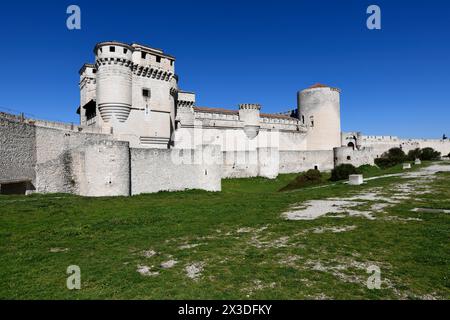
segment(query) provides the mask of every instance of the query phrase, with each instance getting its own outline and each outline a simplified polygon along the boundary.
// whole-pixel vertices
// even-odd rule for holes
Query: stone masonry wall
[[[99,142],[92,142],[77,149],[71,150],[70,154],[72,162],[71,168],[74,179],[74,183],[76,190],[76,194],[84,196],[130,196],[130,179],[129,142],[103,140]]]
[[[280,165],[279,173],[294,173],[306,171],[310,169],[317,167],[318,170],[323,171],[328,171],[332,170],[334,166],[333,151],[323,150],[321,151],[280,151],[279,159]]]
[[[201,189],[209,191],[221,191],[222,163],[222,155],[219,146],[209,145],[211,146],[201,146],[195,149],[139,149],[131,148],[131,195],[146,193],[152,193],[160,191],[176,191],[190,189]]]
[[[0,183],[20,181],[31,181],[33,184],[35,180],[35,173],[34,168],[36,161],[36,152],[35,141],[36,131],[34,126],[25,123],[21,123],[12,119],[0,117]]]

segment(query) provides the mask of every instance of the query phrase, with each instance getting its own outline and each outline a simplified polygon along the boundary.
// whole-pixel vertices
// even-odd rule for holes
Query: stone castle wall
[[[36,163],[36,128],[28,124],[16,121],[15,118],[6,118],[0,116],[0,183],[4,182],[23,181],[35,181],[35,174],[34,167]]]
[[[163,149],[131,148],[131,194],[153,193],[160,191],[177,191],[189,189],[201,189],[209,191],[221,191],[222,157],[220,150],[217,146],[201,146],[196,149]]]
[[[347,164],[351,164],[357,167],[365,164],[374,165],[374,160],[377,156],[377,152],[372,148],[368,147],[364,147],[359,150],[355,150],[351,147],[340,147],[334,149],[334,157],[335,165]]]
[[[333,151],[329,150],[318,150],[316,151],[280,151],[280,166],[279,173],[293,173],[306,171],[310,169],[317,169],[321,171],[328,171],[332,170],[334,166],[333,159]]]
[[[29,122],[22,122],[20,118],[10,117],[0,117],[0,185],[8,185],[19,182],[30,182],[30,191],[42,193],[70,193],[86,196],[119,196],[167,190],[202,189],[219,192],[221,187],[222,157],[220,150],[213,146],[206,146],[199,150],[161,149],[130,149],[129,142],[113,140],[113,135],[88,133],[68,130],[37,126]]]

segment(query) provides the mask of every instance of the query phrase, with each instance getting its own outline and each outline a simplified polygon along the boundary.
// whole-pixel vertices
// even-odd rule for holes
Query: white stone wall
[[[201,189],[209,191],[221,191],[222,165],[222,155],[219,147],[211,146],[203,146],[196,149],[172,149],[168,150],[160,149],[131,149],[131,191],[133,195],[145,193],[152,193],[160,191],[177,191],[189,189]]]
[[[359,150],[357,149],[354,150],[352,147],[340,147],[334,149],[334,155],[335,165],[346,164],[351,164],[356,167],[367,164],[374,165],[374,160],[379,152],[374,151],[374,149],[369,147],[364,147]]]
[[[130,196],[130,182],[129,143],[118,141],[105,141],[94,142],[70,151],[71,161],[71,168],[75,185],[75,193],[84,196]]]
[[[259,170],[258,153],[256,149],[251,151],[223,151],[223,157],[222,178],[244,178],[255,177],[259,175]]]
[[[357,144],[358,148],[343,147],[334,149],[335,155],[335,164],[349,163],[358,166],[365,164],[373,165],[375,159],[380,157],[391,148],[401,148],[406,154],[411,150],[418,148],[422,149],[429,147],[441,153],[441,155],[447,155],[450,151],[450,140],[428,139],[402,139],[395,136],[365,136],[358,133],[342,133],[342,143],[345,147],[349,141],[354,141],[351,137],[357,134]]]
[[[306,150],[306,144],[307,138],[305,134],[301,132],[275,129],[260,128],[257,136],[251,140],[247,135],[242,124],[235,123],[231,123],[227,127],[224,123],[219,127],[217,122],[205,121],[195,120],[195,126],[187,127],[183,127],[176,130],[174,137],[174,144],[176,148],[193,148],[198,145],[205,144],[215,144],[219,145],[223,151],[252,151],[259,147],[274,147],[283,150]]]
[[[35,168],[36,174],[36,191],[42,193],[52,193],[56,192],[73,193],[77,192],[76,180],[73,171],[73,156],[71,151],[78,148],[82,148],[92,143],[99,142],[103,140],[111,140],[113,136],[104,134],[93,134],[73,131],[42,127],[36,127],[36,147],[35,151],[36,157],[36,164]]]
[[[321,171],[329,171],[333,169],[334,165],[333,154],[333,150],[319,150],[315,151],[280,151],[279,158],[279,173],[294,173],[307,171],[307,170],[316,168]]]
[[[14,117],[5,117],[0,114],[0,184],[2,183],[18,181],[32,181],[34,185],[35,177],[35,172],[34,168],[36,161],[36,147],[35,142],[36,132],[35,127],[29,124],[19,122],[19,120]]]

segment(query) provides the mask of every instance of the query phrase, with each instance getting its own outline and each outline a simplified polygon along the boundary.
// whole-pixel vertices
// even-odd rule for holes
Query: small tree
[[[382,169],[383,169],[394,166],[397,164],[393,162],[390,159],[381,157],[382,158],[376,158],[374,161],[377,166]]]
[[[353,165],[349,164],[343,164],[336,166],[332,171],[330,180],[333,181],[345,180],[348,179],[349,175],[359,173],[358,171]]]
[[[402,149],[400,148],[392,148],[390,149],[381,156],[384,157],[390,160],[396,164],[404,162],[406,159],[406,155]]]
[[[290,190],[297,189],[314,185],[320,184],[322,181],[322,175],[320,171],[315,169],[311,169],[307,171],[303,173],[302,173],[298,176],[286,186],[281,189],[280,191],[285,191]]]
[[[407,156],[407,160],[411,161],[415,161],[413,160],[420,158],[421,153],[421,149],[419,148],[417,148],[409,151]]]
[[[437,151],[436,151],[432,148],[428,147],[421,150],[420,157],[421,160],[439,160],[441,155],[441,153]]]
[[[376,159],[375,160],[375,164],[381,168],[385,168],[389,167],[394,166],[405,161],[407,159],[406,155],[401,148],[392,148],[387,151],[387,152],[383,153],[381,157]]]

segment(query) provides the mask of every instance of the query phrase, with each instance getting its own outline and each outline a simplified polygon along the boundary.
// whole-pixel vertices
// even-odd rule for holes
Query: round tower
[[[96,75],[96,96],[98,109],[103,121],[107,123],[116,122],[125,122],[130,114],[132,102],[132,47],[126,44],[118,42],[103,42],[96,45],[95,49],[97,74]]]
[[[298,98],[299,120],[308,128],[307,137],[307,150],[333,150],[333,148],[341,146],[340,106],[340,90],[335,88],[319,84],[317,84],[298,92]]]

